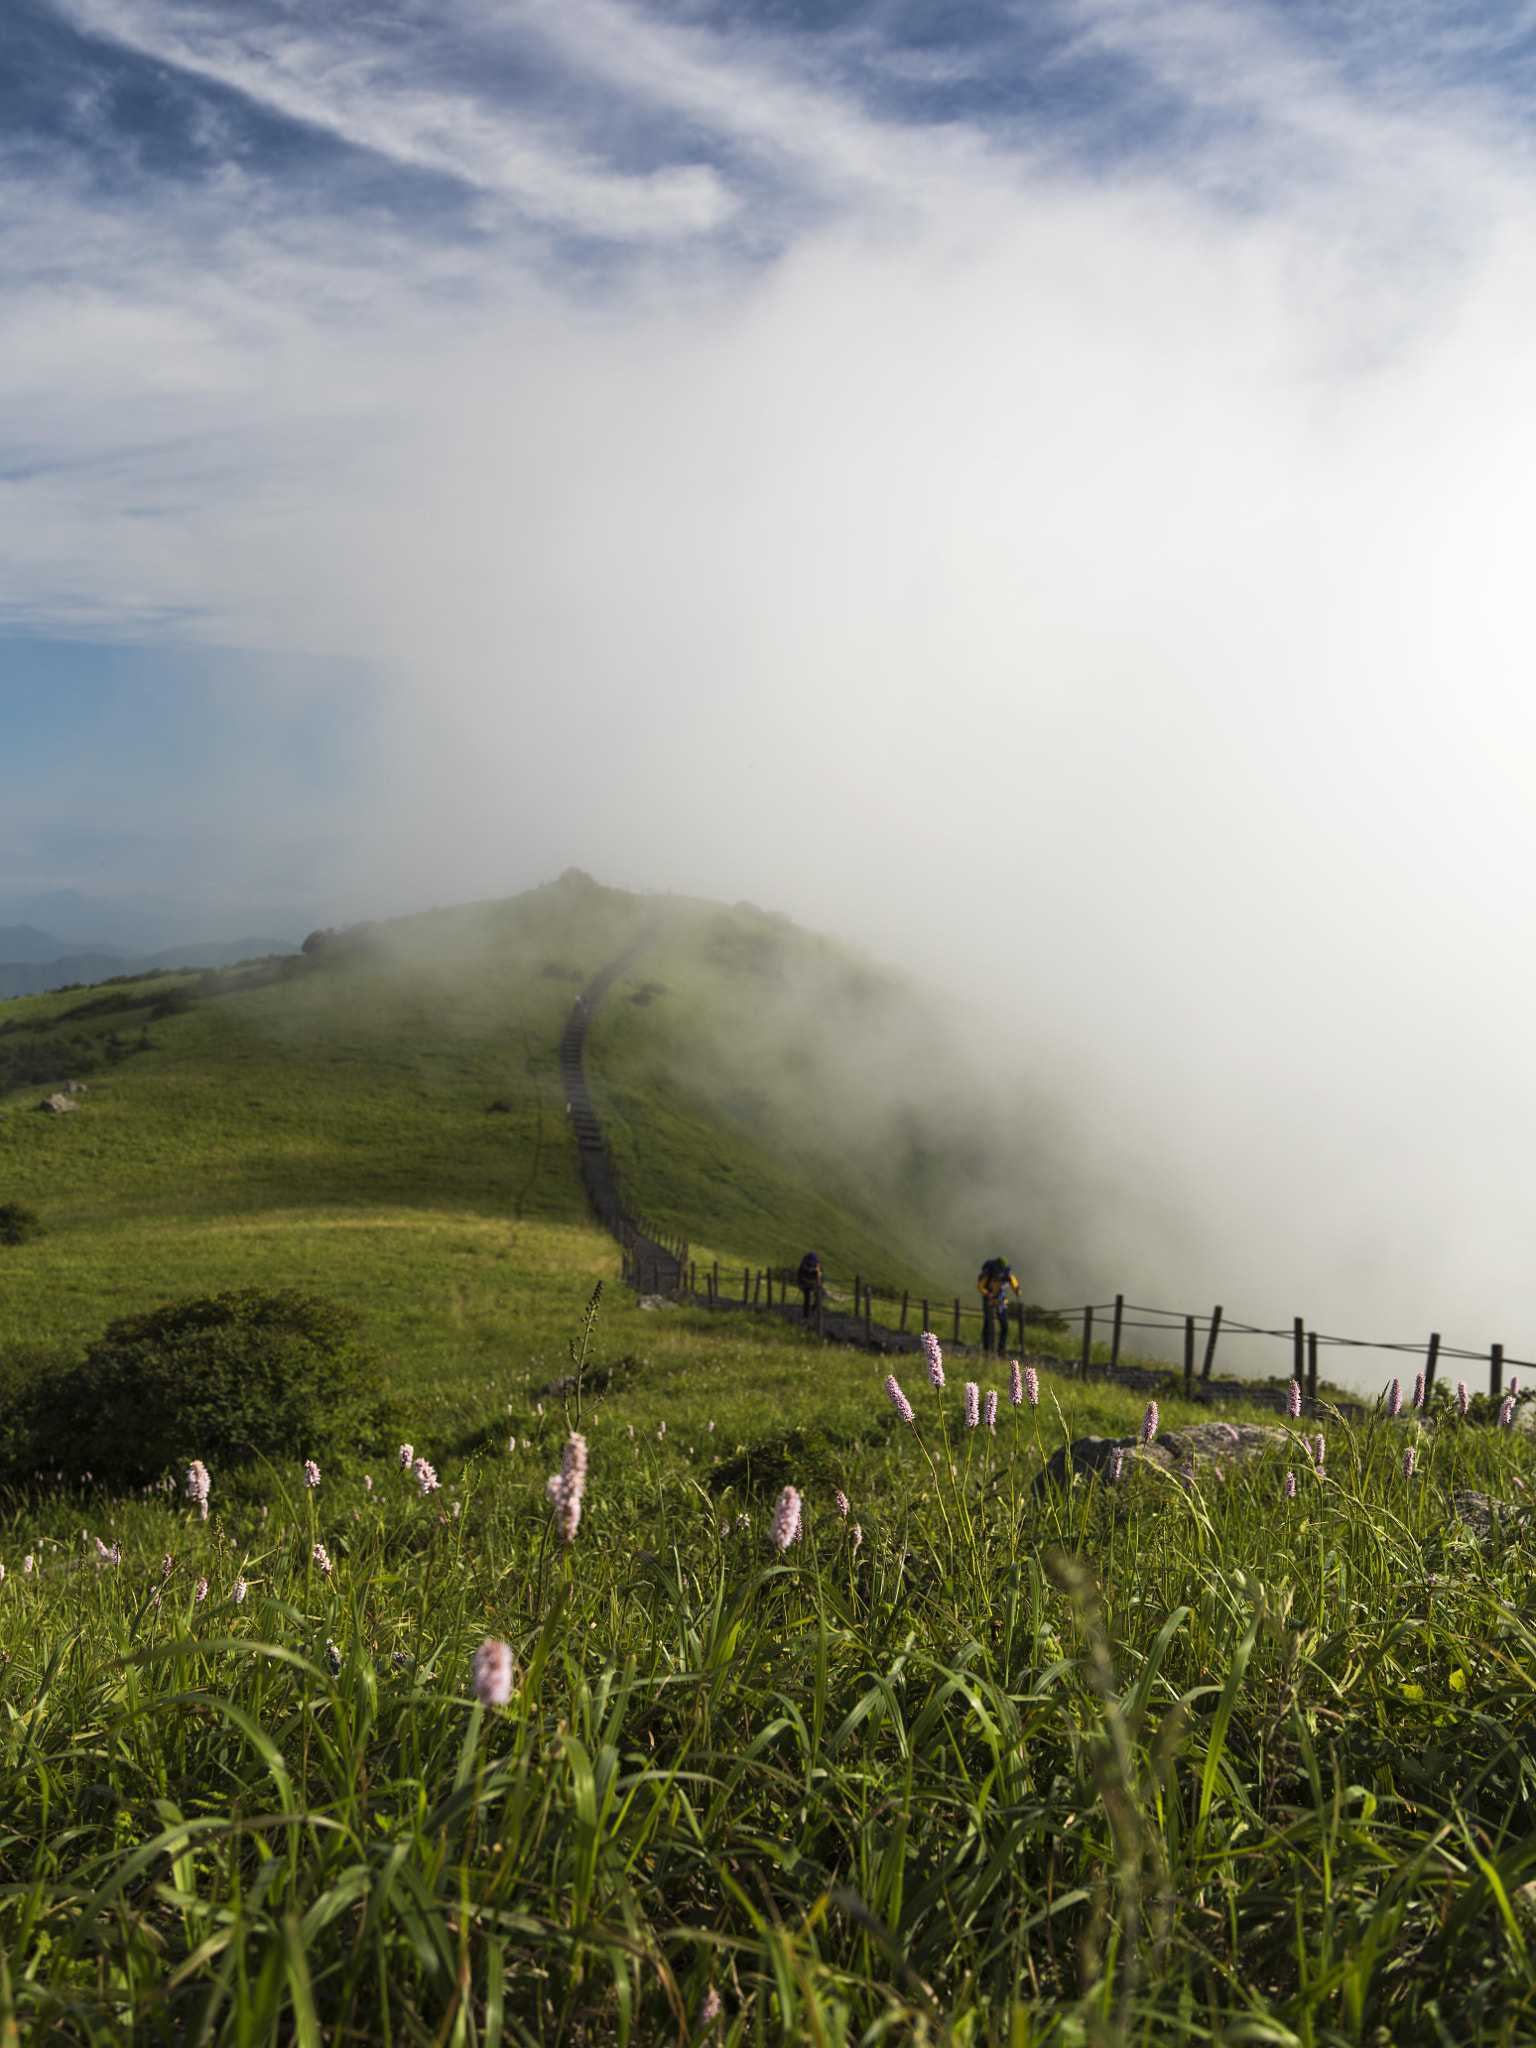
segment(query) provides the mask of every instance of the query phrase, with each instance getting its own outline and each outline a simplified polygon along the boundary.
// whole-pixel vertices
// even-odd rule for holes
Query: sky
[[[68,889],[172,901],[200,936],[278,934],[526,888],[576,864],[613,884],[759,901],[915,970],[1005,1022],[1082,1116],[1084,1150],[1158,1221],[1168,1301],[1351,1331],[1536,1349],[1529,944],[1536,584],[1526,565],[1536,462],[1536,12],[1516,5],[1264,5],[1261,0],[1024,0],[1024,4],[597,1],[9,0],[0,45],[0,903]]]

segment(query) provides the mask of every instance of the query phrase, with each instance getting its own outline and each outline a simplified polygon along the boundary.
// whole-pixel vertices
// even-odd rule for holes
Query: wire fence
[[[1185,1389],[1211,1382],[1220,1341],[1254,1337],[1287,1345],[1289,1371],[1266,1376],[1299,1381],[1307,1398],[1316,1399],[1320,1354],[1329,1350],[1372,1351],[1423,1361],[1426,1402],[1431,1397],[1442,1361],[1470,1362],[1486,1367],[1488,1396],[1495,1402],[1514,1387],[1505,1378],[1515,1368],[1536,1372],[1536,1362],[1508,1356],[1501,1342],[1477,1350],[1446,1343],[1438,1332],[1422,1340],[1370,1340],[1320,1331],[1296,1316],[1289,1326],[1273,1327],[1231,1318],[1220,1304],[1202,1313],[1131,1303],[1118,1294],[1112,1301],[1045,1310],[1015,1302],[970,1305],[960,1297],[941,1299],[869,1281],[856,1272],[850,1282],[834,1282],[824,1273],[818,1289],[802,1289],[797,1268],[788,1266],[742,1267],[740,1296],[735,1293],[735,1268],[723,1273],[717,1260],[701,1274],[684,1247],[680,1279],[685,1292],[708,1307],[782,1308],[798,1298],[824,1329],[829,1312],[836,1322],[862,1324],[867,1338],[931,1331],[955,1345],[1001,1351],[1012,1345],[1023,1350],[1030,1332],[1078,1333],[1080,1376],[1119,1373],[1124,1339],[1135,1332],[1182,1338]],[[1108,1345],[1108,1362],[1095,1358],[1095,1344]]]

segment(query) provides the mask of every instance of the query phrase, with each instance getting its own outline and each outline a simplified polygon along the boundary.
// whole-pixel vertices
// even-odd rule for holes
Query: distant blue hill
[[[155,969],[218,967],[272,955],[293,955],[300,950],[289,941],[267,937],[251,937],[227,942],[208,942],[171,948],[152,954],[132,954],[114,948],[62,954],[49,958],[27,957],[0,959],[0,1000],[77,985],[98,983],[116,975],[140,973]],[[30,934],[32,940],[48,940],[48,935],[29,927],[0,928],[0,956],[17,931]]]
[[[32,924],[0,926],[0,965],[53,962],[67,955],[97,955],[114,959],[136,957],[129,948],[102,940],[91,939],[83,943],[78,939],[63,939]]]

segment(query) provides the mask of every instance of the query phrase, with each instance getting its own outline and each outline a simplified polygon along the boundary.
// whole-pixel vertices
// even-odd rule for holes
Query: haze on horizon
[[[1489,7],[1328,8],[1237,0],[1048,0],[1044,6],[497,0],[304,11],[277,0],[13,0],[0,105],[0,713],[0,899],[68,888],[187,901],[220,929],[345,921],[519,890],[577,864],[612,884],[756,900],[918,972],[1016,1030],[1037,1075],[1080,1117],[1084,1159],[1140,1205],[1168,1301],[1364,1334],[1536,1349],[1526,1158],[1536,1141],[1536,1081],[1525,1049],[1534,603],[1524,547],[1536,422],[1532,18]]]

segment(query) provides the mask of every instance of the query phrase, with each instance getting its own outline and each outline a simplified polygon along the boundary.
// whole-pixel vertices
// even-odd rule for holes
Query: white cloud
[[[614,878],[784,904],[973,993],[1097,1076],[1092,1144],[1195,1193],[1204,1223],[1166,1283],[1175,1297],[1404,1335],[1432,1324],[1536,1344],[1521,1284],[1536,1100],[1522,1038],[1534,980],[1524,947],[1535,620],[1523,555],[1536,418],[1528,377],[1536,320],[1527,260],[1536,188],[1521,157],[1425,101],[1379,106],[1213,10],[1091,16],[1185,88],[1223,66],[1217,102],[1258,125],[1246,139],[1206,137],[1194,180],[1049,176],[981,134],[913,134],[780,62],[762,38],[718,39],[592,0],[530,12],[573,63],[794,166],[839,203],[772,266],[659,253],[608,293],[564,291],[494,244],[481,257],[420,244],[222,224],[205,268],[179,263],[159,221],[105,231],[55,196],[49,233],[98,238],[91,279],[13,285],[1,312],[0,406],[34,459],[0,489],[0,603],[132,620],[127,598],[243,645],[306,647],[386,663],[377,732],[387,763],[345,815],[353,852],[331,871],[339,916],[510,888],[574,862]],[[228,57],[262,93],[321,92],[328,122],[495,170],[502,124],[456,133],[446,103],[292,46]]]

